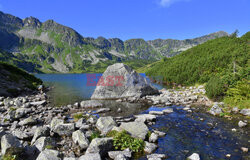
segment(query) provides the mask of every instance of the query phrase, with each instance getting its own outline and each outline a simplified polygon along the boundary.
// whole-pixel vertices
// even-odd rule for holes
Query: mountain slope
[[[84,37],[71,28],[59,24],[52,20],[48,20],[42,23],[37,19],[33,17],[28,17],[23,20],[14,16],[0,12],[0,49],[12,54],[7,61],[16,62],[24,64],[32,64],[34,68],[27,70],[28,66],[23,65],[22,68],[28,71],[39,72],[60,72],[64,73],[71,72],[89,72],[93,71],[93,68],[103,67],[116,62],[125,62],[133,64],[139,59],[145,60],[146,63],[158,60],[165,56],[170,57],[180,53],[182,51],[211,39],[229,35],[225,32],[218,32],[194,39],[180,40],[173,40],[169,39],[165,40],[160,39],[151,41],[146,41],[142,39],[132,39],[125,41],[123,41],[118,38],[113,38],[107,39],[103,37],[99,37],[96,39],[89,37]]]

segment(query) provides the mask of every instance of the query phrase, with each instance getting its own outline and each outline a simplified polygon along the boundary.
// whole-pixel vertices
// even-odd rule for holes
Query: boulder
[[[158,138],[158,134],[154,133],[152,133],[149,138],[149,142],[155,143],[156,141],[157,143]]]
[[[239,120],[238,125],[240,128],[247,126],[247,123],[243,122],[244,121],[240,121]]]
[[[92,153],[99,153],[101,156],[102,157],[106,156],[107,153],[113,149],[113,139],[111,138],[96,138],[92,140],[87,150],[86,151],[87,154]]]
[[[54,132],[61,136],[70,136],[75,130],[75,124],[73,123],[69,123],[67,124],[60,124],[56,125],[55,129],[52,131]]]
[[[115,123],[114,119],[110,116],[106,117],[100,117],[97,121],[96,126],[99,131],[101,131],[102,134],[106,134],[110,131],[111,131],[114,126],[116,126],[116,121]]]
[[[31,144],[35,144],[33,143],[39,138],[43,136],[45,136],[45,137],[50,135],[50,131],[49,127],[45,126],[41,127],[38,127],[35,131],[34,135],[32,139]]]
[[[80,157],[78,160],[102,160],[100,154],[98,153],[89,153],[87,154],[86,154]]]
[[[5,134],[7,135],[2,136],[1,141],[1,151],[2,155],[6,155],[4,154],[8,151],[6,150],[12,149],[17,150],[15,149],[22,148],[22,146],[19,140],[14,136],[10,134]]]
[[[76,130],[78,131],[73,132],[72,137],[74,143],[78,144],[81,148],[82,149],[87,149],[89,142],[85,135],[84,134],[81,130]]]
[[[138,121],[134,121],[136,122],[121,123],[120,127],[118,128],[120,128],[127,131],[127,132],[131,134],[131,136],[136,138],[140,138],[144,140],[145,139],[147,134],[149,130],[147,126],[142,122]]]
[[[32,117],[29,117],[19,122],[20,127],[21,126],[28,125],[33,125],[37,123],[37,120]]]
[[[136,116],[136,121],[147,122],[151,122],[156,120],[156,116],[155,115],[147,114],[142,114],[140,115],[136,115],[135,118]]]
[[[162,154],[149,154],[151,155],[147,155],[148,160],[161,160],[166,158],[166,155]]]
[[[59,154],[60,155],[58,151],[49,149],[46,149],[40,153],[36,160],[61,160],[61,158],[59,158]]]
[[[117,63],[108,67],[98,82],[97,86],[92,96],[91,95],[91,99],[116,99],[132,97],[142,97],[148,95],[160,94],[159,93],[159,91],[151,85],[151,84],[148,80],[126,65],[125,65],[121,63]]]
[[[34,145],[40,152],[46,149],[46,146],[53,146],[54,145],[53,142],[52,138],[48,137],[39,137],[41,138],[37,139],[35,143],[34,144]]]
[[[91,108],[102,107],[103,105],[103,104],[96,100],[89,100],[85,101],[82,101],[80,104],[81,107],[84,108]]]
[[[20,118],[24,117],[24,116],[32,111],[30,108],[18,108],[15,113],[15,118],[19,119]]]
[[[213,115],[221,115],[219,114],[223,113],[223,111],[221,107],[216,103],[215,103],[210,110],[209,113]]]
[[[199,154],[195,153],[192,154],[192,155],[187,158],[187,160],[200,160]]]
[[[61,119],[55,118],[53,118],[50,124],[50,127],[52,131],[54,130],[57,125],[62,124],[65,122]]]
[[[123,151],[112,151],[108,152],[109,157],[112,159],[116,159],[118,155],[123,155],[127,158],[131,158],[132,156],[132,152],[128,149],[127,149]]]
[[[46,104],[46,100],[41,100],[43,101],[31,102],[30,105],[37,106],[43,105]]]
[[[246,116],[250,116],[250,109],[243,109],[239,112],[243,115]]]
[[[156,144],[147,142],[148,141],[145,141],[145,145],[144,150],[145,152],[150,154],[153,153],[154,150],[156,150],[157,146]]]

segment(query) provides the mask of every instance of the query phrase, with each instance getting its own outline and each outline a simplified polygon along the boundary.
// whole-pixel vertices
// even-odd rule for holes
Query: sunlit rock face
[[[99,80],[97,84],[97,86],[91,98],[92,99],[115,99],[131,97],[142,97],[148,95],[152,95],[157,94],[160,92],[155,88],[154,88],[148,80],[126,65],[122,63],[117,63],[108,67],[101,78]]]

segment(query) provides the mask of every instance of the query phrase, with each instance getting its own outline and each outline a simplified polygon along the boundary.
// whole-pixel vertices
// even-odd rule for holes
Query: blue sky
[[[108,38],[117,37],[124,40],[134,38],[142,38],[149,40],[159,38],[165,39],[169,38],[180,39],[192,38],[204,35],[210,33],[222,30],[231,33],[237,29],[238,29],[241,35],[250,30],[250,0],[38,0],[0,0],[0,10],[7,13],[23,18],[31,16],[38,18],[43,22],[49,19],[52,19],[61,24],[71,27],[85,37],[95,37],[102,36]]]

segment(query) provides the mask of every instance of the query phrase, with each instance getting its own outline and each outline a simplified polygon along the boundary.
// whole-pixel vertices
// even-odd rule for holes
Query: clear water
[[[243,147],[250,147],[250,137],[249,133],[250,127],[243,128],[239,128],[237,124],[239,120],[247,119],[244,117],[237,117],[239,118],[231,121],[222,118],[212,116],[206,113],[204,108],[196,112],[191,113],[181,110],[182,106],[170,106],[175,110],[171,114],[160,116],[157,119],[155,125],[149,127],[152,129],[156,129],[167,133],[165,137],[159,138],[158,144],[158,148],[154,153],[162,153],[167,155],[167,159],[172,160],[183,160],[195,152],[200,154],[202,160],[220,160],[224,159],[237,160],[246,160],[250,159],[249,153],[243,153],[240,148]],[[86,74],[37,74],[36,76],[42,79],[46,85],[55,87],[49,93],[52,98],[53,103],[56,105],[61,105],[72,104],[75,102],[90,98],[95,88],[94,86],[88,86],[87,81]],[[107,106],[111,108],[111,111],[101,115],[102,116],[106,116],[110,115],[115,116],[129,116],[134,114],[147,113],[152,110],[161,110],[166,109],[152,106],[144,106],[139,104],[123,103],[119,103],[107,101]],[[164,86],[153,84],[156,88],[160,89]],[[122,112],[118,113],[116,112],[118,108],[122,108]],[[231,128],[236,128],[238,132],[232,132]],[[226,154],[231,154],[231,158],[226,158]],[[144,156],[139,159],[145,160],[147,156]],[[209,123],[212,123],[214,127],[210,127]],[[205,120],[201,122],[200,117]],[[144,73],[142,76],[146,77]]]
[[[53,104],[57,106],[71,104],[84,100],[90,99],[90,98],[93,93],[95,89],[95,86],[91,86],[87,85],[87,74],[35,74],[35,76],[43,80],[44,84],[48,86],[53,87],[53,88],[49,93],[49,94],[52,98],[51,100]],[[156,84],[152,83],[156,88],[160,89],[163,87],[160,85]],[[100,76],[103,74],[97,73],[95,77]],[[146,76],[145,74],[140,74],[145,77],[149,80]],[[97,82],[97,79],[93,80]]]

